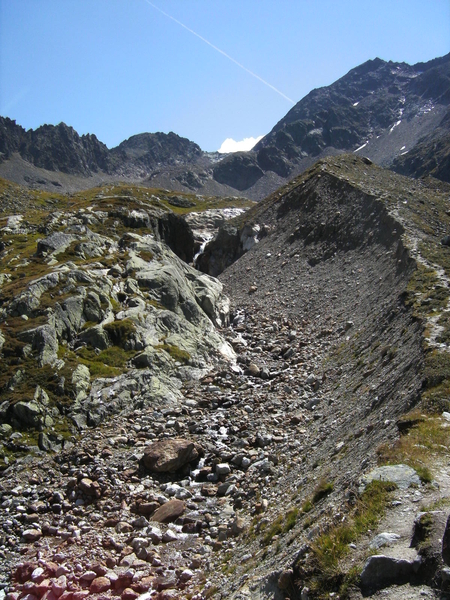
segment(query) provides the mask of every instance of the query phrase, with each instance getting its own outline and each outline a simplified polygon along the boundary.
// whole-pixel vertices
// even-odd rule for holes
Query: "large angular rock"
[[[87,366],[79,364],[73,372],[72,377],[72,385],[73,383],[76,399],[77,400],[81,400],[85,398],[90,387],[90,372]]]
[[[13,413],[16,418],[20,423],[36,428],[43,424],[43,420],[42,409],[37,403],[33,402],[21,402],[16,403],[13,408]]]
[[[96,349],[100,350],[104,350],[110,346],[110,341],[108,335],[101,325],[96,325],[85,330],[81,332],[79,336],[79,340]]]
[[[72,242],[76,240],[76,236],[75,236],[61,232],[54,232],[44,240],[40,240],[37,245],[37,252],[38,256],[44,256],[48,254],[56,253],[61,252],[68,248]]]
[[[103,320],[103,312],[100,299],[97,293],[90,291],[87,296],[84,302],[84,314],[87,321],[98,323]]]
[[[13,413],[15,418],[21,423],[34,428],[50,427],[55,423],[49,413],[49,399],[47,393],[39,386],[37,386],[34,395],[33,400],[28,402],[24,401],[17,402],[13,407]]]
[[[190,440],[178,439],[167,439],[153,443],[145,449],[143,459],[143,464],[148,470],[161,473],[166,472],[172,473],[177,471],[187,464],[193,462],[199,458],[202,453],[202,449]]]
[[[419,559],[412,561],[390,557],[383,555],[375,555],[368,558],[361,574],[361,587],[363,591],[376,590],[382,589],[392,585],[401,585],[410,582],[418,571],[422,561]]]
[[[36,329],[36,334],[33,341],[33,350],[36,350],[39,354],[39,361],[41,365],[48,364],[54,364],[57,359],[58,347],[59,347],[55,329],[50,325],[44,325]]]
[[[185,503],[180,500],[172,500],[167,502],[158,508],[151,518],[152,521],[163,523],[168,523],[173,522],[182,515],[185,509]]]

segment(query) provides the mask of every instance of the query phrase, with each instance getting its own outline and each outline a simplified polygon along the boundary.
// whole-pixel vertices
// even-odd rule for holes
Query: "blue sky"
[[[10,117],[27,129],[63,121],[81,134],[93,133],[110,148],[132,135],[143,132],[172,131],[197,143],[205,150],[217,150],[227,138],[237,141],[267,134],[292,106],[287,97],[296,102],[314,88],[330,84],[352,68],[371,58],[416,63],[444,55],[450,51],[450,0],[150,0],[0,0],[0,115]]]

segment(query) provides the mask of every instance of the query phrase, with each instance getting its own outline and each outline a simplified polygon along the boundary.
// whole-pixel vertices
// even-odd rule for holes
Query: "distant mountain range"
[[[450,54],[440,58],[411,66],[405,63],[386,62],[378,58],[365,62],[331,85],[314,90],[297,103],[251,151],[223,155],[205,152],[195,143],[172,133],[143,133],[132,137],[110,150],[93,135],[79,136],[75,130],[62,123],[27,131],[11,119],[0,117],[0,176],[31,187],[72,191],[118,180],[204,194],[244,196],[259,200],[324,156],[351,152],[368,157],[376,163],[406,175],[417,176],[431,175],[450,183]]]

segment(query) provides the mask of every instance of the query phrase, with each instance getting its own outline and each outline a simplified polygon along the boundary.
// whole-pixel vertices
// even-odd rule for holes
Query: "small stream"
[[[202,236],[203,240],[198,251],[194,256],[193,261],[194,268],[198,269],[197,268],[197,263],[198,259],[204,252],[206,245],[213,239],[214,235],[214,233],[207,233],[205,232]]]

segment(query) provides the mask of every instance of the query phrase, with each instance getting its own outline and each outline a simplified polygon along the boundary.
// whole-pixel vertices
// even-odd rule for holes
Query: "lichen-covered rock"
[[[90,374],[89,370],[87,366],[83,364],[79,364],[73,372],[72,377],[72,383],[74,387],[75,395],[75,399],[79,401],[85,398],[90,387]]]
[[[108,335],[104,329],[102,325],[96,325],[94,326],[82,331],[79,335],[80,342],[84,343],[90,346],[95,349],[99,350],[103,350],[107,348],[111,345]]]
[[[37,252],[38,256],[45,256],[48,254],[53,254],[64,251],[73,242],[77,240],[76,236],[69,234],[61,232],[55,232],[51,234],[51,235],[37,243]]]
[[[58,348],[59,346],[55,328],[50,325],[43,325],[34,330],[32,346],[33,351],[37,353],[39,362],[42,365],[49,364],[51,365],[55,363],[57,359]]]
[[[29,426],[34,428],[51,427],[54,422],[50,414],[48,394],[37,385],[33,400],[27,402],[25,401],[21,401],[14,404],[12,411],[15,418],[17,420],[23,425]]]

